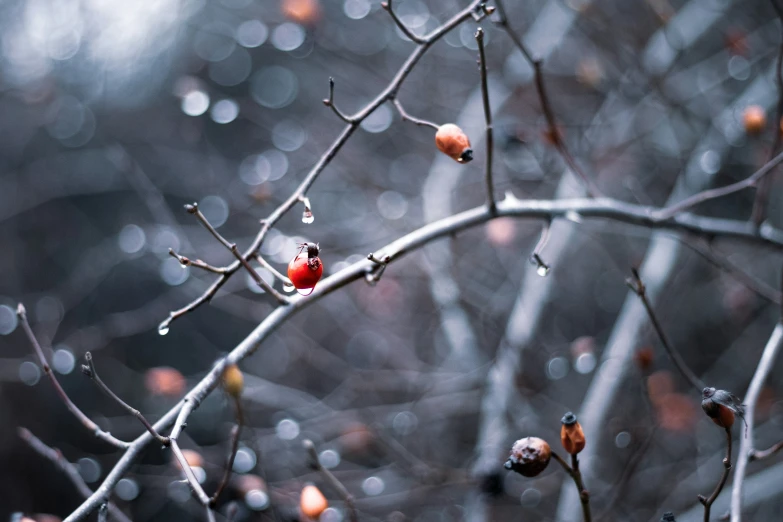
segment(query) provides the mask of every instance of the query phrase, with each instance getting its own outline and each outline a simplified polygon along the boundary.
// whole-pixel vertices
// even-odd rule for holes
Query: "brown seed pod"
[[[506,469],[512,470],[527,477],[534,477],[540,474],[547,466],[551,457],[551,449],[548,443],[542,439],[534,437],[528,437],[516,441],[512,447],[509,458],[504,465]]]
[[[313,485],[307,485],[302,490],[300,498],[300,511],[306,516],[312,519],[316,519],[328,508],[328,501],[317,487]]]
[[[743,114],[743,122],[746,133],[753,135],[761,133],[766,125],[766,118],[765,111],[761,106],[755,105],[751,105],[746,108]]]
[[[586,443],[584,433],[581,426],[578,421],[576,416],[569,411],[561,420],[561,443],[564,448],[569,454],[576,455],[584,449]]]
[[[242,392],[244,384],[244,378],[242,373],[236,364],[231,364],[226,367],[223,374],[222,379],[223,386],[227,393],[235,397],[239,397]]]
[[[435,137],[436,145],[440,151],[449,156],[459,163],[465,163],[469,162],[474,158],[469,139],[459,126],[452,124],[444,124],[439,127]]]

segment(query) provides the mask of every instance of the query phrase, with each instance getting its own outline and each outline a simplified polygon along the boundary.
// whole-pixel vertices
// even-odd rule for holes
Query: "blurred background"
[[[65,409],[36,361],[14,313],[21,300],[53,369],[70,397],[104,429],[127,441],[143,429],[78,370],[88,350],[103,378],[121,397],[155,421],[268,314],[276,304],[242,270],[204,307],[174,322],[166,336],[158,335],[158,323],[205,291],[215,276],[179,264],[167,250],[222,266],[233,258],[182,206],[195,201],[221,234],[246,249],[267,215],[288,197],[345,126],[322,102],[334,76],[336,104],[348,114],[359,110],[382,91],[414,48],[376,0],[5,0],[0,9],[0,520],[18,513],[64,517],[83,501],[64,473],[18,438],[23,426],[74,463],[89,488],[97,488],[120,454],[95,438]],[[596,520],[658,520],[664,511],[674,511],[680,520],[702,520],[696,495],[712,492],[720,474],[725,437],[699,410],[700,398],[673,368],[623,280],[646,259],[650,290],[664,328],[693,370],[710,384],[743,395],[778,315],[780,252],[767,247],[716,238],[710,255],[756,278],[767,297],[696,252],[710,249],[702,240],[576,216],[556,222],[541,256],[552,269],[542,278],[528,261],[543,223],[503,218],[430,245],[389,266],[377,286],[353,283],[294,316],[241,365],[247,379],[243,402],[247,420],[231,483],[216,509],[238,506],[237,521],[296,520],[299,490],[313,481],[332,502],[321,521],[348,520],[336,493],[308,465],[301,439],[314,440],[321,460],[354,495],[363,520],[416,521],[575,520],[565,504],[572,485],[554,465],[532,480],[501,468],[513,441],[527,435],[546,438],[557,452],[561,416],[569,410],[579,413],[589,439],[583,462]],[[770,3],[723,0],[546,0],[505,1],[510,24],[544,62],[545,81],[563,137],[580,165],[606,195],[634,203],[664,205],[670,197],[745,178],[767,161],[776,131],[774,70],[781,26]],[[374,111],[308,192],[315,220],[305,225],[296,207],[269,233],[260,252],[281,272],[303,241],[319,241],[327,276],[421,225],[483,203],[484,134],[474,22],[471,18],[432,47],[400,89],[399,98],[411,114],[439,123],[458,122],[473,140],[475,161],[461,166],[436,151],[432,129],[403,122],[390,102]],[[549,138],[528,65],[501,28],[484,19],[491,100],[495,118],[497,192],[522,199],[582,196]],[[135,521],[203,520],[168,451],[152,446],[117,486],[112,500]],[[220,479],[235,418],[231,401],[217,389],[192,416],[182,439],[210,495]],[[749,521],[778,520],[783,503],[783,464],[775,457],[750,465],[746,504]],[[395,0],[400,19],[418,36],[434,29],[467,5],[465,0]],[[761,449],[783,438],[783,384],[779,362],[764,389],[757,411],[757,444]],[[698,207],[702,214],[745,220],[751,213],[753,190]],[[769,223],[783,225],[779,185],[770,198]],[[767,113],[759,128],[748,128],[745,113],[754,104]],[[712,512],[716,518],[726,512],[727,487]],[[609,393],[595,387],[610,381]]]

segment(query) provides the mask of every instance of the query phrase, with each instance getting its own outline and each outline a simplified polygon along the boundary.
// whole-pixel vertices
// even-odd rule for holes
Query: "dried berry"
[[[505,468],[516,472],[528,477],[534,477],[540,474],[547,466],[551,457],[551,450],[549,444],[542,439],[534,437],[528,437],[516,441],[512,447],[510,455],[505,464]]]
[[[231,364],[226,367],[223,373],[222,380],[223,386],[227,393],[235,397],[239,397],[242,392],[244,384],[244,378],[242,373],[236,364]]]
[[[465,163],[469,162],[474,158],[469,139],[462,129],[456,125],[452,124],[444,124],[439,127],[435,137],[436,145],[440,151],[449,156],[460,163]]]
[[[584,449],[585,445],[585,436],[581,426],[578,421],[576,416],[572,412],[568,412],[561,420],[561,442],[564,448],[569,454],[576,455]]]

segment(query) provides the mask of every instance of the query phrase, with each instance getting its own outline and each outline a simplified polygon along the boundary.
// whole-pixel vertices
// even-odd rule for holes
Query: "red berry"
[[[298,290],[304,290],[313,289],[322,276],[323,270],[323,264],[318,256],[319,250],[318,245],[310,243],[304,243],[299,253],[290,262],[288,268],[288,277],[294,287]]]

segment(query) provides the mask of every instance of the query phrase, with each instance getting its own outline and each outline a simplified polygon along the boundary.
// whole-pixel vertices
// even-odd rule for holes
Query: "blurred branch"
[[[544,262],[541,256],[542,251],[548,241],[551,228],[551,221],[546,221],[542,229],[538,242],[537,242],[531,255],[531,261],[537,268],[538,274],[542,276],[546,276],[551,267]]]
[[[732,437],[730,428],[725,428],[727,439],[727,452],[726,456],[723,460],[724,469],[719,482],[712,494],[707,498],[699,495],[698,499],[704,505],[704,522],[710,522],[710,512],[712,504],[713,504],[722,490],[726,482],[732,466],[731,461]]]
[[[244,415],[241,403],[241,398],[237,395],[231,395],[234,401],[237,423],[232,429],[231,438],[231,447],[222,479],[210,500],[212,507],[216,504],[220,495],[228,484],[231,476],[235,459],[238,449],[241,431],[244,424]]]
[[[305,439],[303,442],[303,446],[307,452],[310,462],[310,466],[321,473],[330,485],[339,495],[345,503],[349,516],[350,522],[358,522],[358,515],[356,509],[354,498],[341,482],[327,469],[319,461],[315,446],[311,440]]]
[[[632,268],[632,278],[627,279],[626,283],[639,297],[653,325],[655,330],[669,357],[680,372],[693,387],[700,393],[704,389],[705,385],[693,372],[687,365],[678,351],[674,349],[668,340],[650,302],[647,298],[645,285],[641,279],[636,268]]]
[[[164,446],[168,446],[169,440],[159,434],[139,411],[126,403],[113,392],[100,378],[97,373],[91,353],[87,352],[84,357],[88,364],[82,366],[82,372],[93,380],[98,387],[108,396],[141,422],[144,427]]]
[[[775,444],[769,448],[765,450],[751,450],[749,457],[750,461],[762,460],[767,458],[773,455],[783,449],[783,441],[782,441]]]
[[[487,197],[487,203],[490,214],[494,214],[496,209],[496,203],[494,193],[494,188],[492,176],[493,145],[493,130],[491,109],[489,99],[489,92],[487,84],[487,77],[486,60],[484,46],[484,31],[480,26],[475,33],[475,38],[477,42],[479,51],[479,65],[481,82],[482,96],[486,128],[486,155],[485,178]]]
[[[397,16],[393,10],[392,0],[388,0],[381,3],[382,8],[386,10],[390,15],[395,23],[400,29],[409,39],[418,44],[421,44],[425,42],[425,39],[423,39],[414,34]]]
[[[762,179],[774,169],[779,164],[783,161],[783,152],[769,160],[769,161],[752,175],[745,179],[727,186],[718,188],[705,190],[689,197],[673,205],[668,206],[658,211],[656,217],[660,219],[669,219],[692,207],[710,200],[726,196],[756,185]]]
[[[276,278],[280,280],[286,285],[292,285],[290,279],[284,275],[275,268],[258,253],[256,253],[254,257],[262,266],[273,274]]]
[[[417,125],[422,126],[427,126],[432,128],[437,131],[440,126],[430,121],[414,117],[407,113],[398,98],[395,97],[393,101],[394,105],[397,109],[401,116],[404,121],[409,121]]]
[[[779,19],[779,36],[780,40],[775,71],[775,81],[778,92],[778,98],[776,108],[775,119],[773,122],[773,131],[774,135],[773,142],[769,152],[768,163],[780,148],[781,138],[783,131],[780,126],[783,119],[783,8],[780,7],[779,0],[769,0]],[[772,184],[772,177],[770,176],[761,180],[758,184],[751,216],[751,221],[758,227],[766,218],[768,207],[769,194]]]
[[[65,459],[63,455],[59,450],[49,447],[24,427],[20,427],[16,430],[21,439],[35,451],[55,464],[68,478],[74,485],[81,496],[87,498],[94,493],[87,485],[76,467]],[[108,506],[108,510],[111,514],[113,518],[121,522],[130,522],[130,520],[124,513],[111,503],[104,503],[103,507]]]
[[[334,101],[334,90],[335,84],[334,80],[331,76],[329,79],[329,97],[323,100],[324,105],[331,108],[336,115],[343,121],[350,124],[354,122],[353,118],[350,118],[340,111],[337,107]]]
[[[75,405],[69,398],[57,379],[47,361],[42,349],[30,327],[27,317],[26,310],[23,304],[19,303],[17,309],[17,314],[24,331],[43,370],[52,383],[56,392],[69,411],[90,431],[98,438],[118,448],[126,449],[131,445],[114,437],[109,433],[104,431]]]
[[[589,195],[596,198],[602,194],[579,165],[571,154],[562,138],[545,86],[542,72],[543,60],[534,58],[520,37],[509,24],[504,5],[502,0],[495,1],[499,17],[496,22],[508,35],[514,44],[521,52],[533,69],[536,88],[539,99],[548,127],[548,134],[558,152],[571,170],[577,174],[584,184]]]
[[[745,438],[741,440],[731,497],[731,522],[741,522],[742,513],[742,494],[747,465],[754,455],[753,445],[755,408],[764,383],[770,372],[783,343],[783,323],[779,322],[776,326],[761,356],[744,399],[745,413],[745,418],[747,425]]]
[[[687,238],[678,238],[678,240],[718,268],[724,271],[744,286],[757,294],[767,300],[778,305],[783,305],[783,292],[768,285],[763,281],[746,272],[725,257],[718,254],[714,251],[711,244],[708,239],[705,245],[699,243],[688,241]]]

